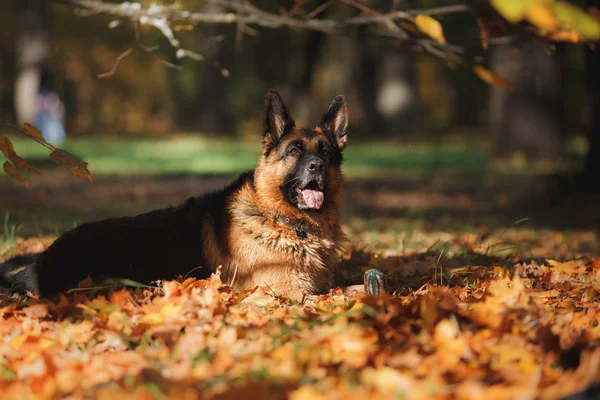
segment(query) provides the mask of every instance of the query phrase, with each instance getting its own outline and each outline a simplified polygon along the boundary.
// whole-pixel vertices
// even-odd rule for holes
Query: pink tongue
[[[315,209],[320,209],[323,203],[324,196],[321,191],[306,189],[301,191],[302,196],[304,201],[308,208]]]

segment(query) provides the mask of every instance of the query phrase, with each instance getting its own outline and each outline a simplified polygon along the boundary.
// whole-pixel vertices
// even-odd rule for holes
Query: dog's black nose
[[[324,163],[322,159],[314,157],[316,158],[311,158],[308,162],[307,167],[310,172],[315,172],[322,173],[324,169]]]

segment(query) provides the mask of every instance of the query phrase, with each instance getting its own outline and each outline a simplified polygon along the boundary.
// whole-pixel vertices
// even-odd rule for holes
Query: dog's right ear
[[[273,144],[278,142],[281,138],[289,129],[295,125],[294,121],[289,113],[285,104],[281,96],[275,90],[271,89],[266,93],[265,106],[263,121],[263,141],[265,144],[269,143]]]

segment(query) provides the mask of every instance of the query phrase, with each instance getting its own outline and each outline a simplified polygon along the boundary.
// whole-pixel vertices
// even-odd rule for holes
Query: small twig
[[[473,11],[471,7],[467,5],[458,4],[454,5],[443,6],[435,8],[428,10],[413,10],[407,11],[413,15],[427,15],[431,16],[436,15],[441,15],[463,13],[472,13]]]
[[[382,14],[370,8],[355,0],[338,0],[341,2],[349,5],[357,9],[370,15],[380,15]]]
[[[185,280],[193,271],[203,268],[202,266],[197,266],[199,267],[196,267],[186,273],[183,278]]]
[[[326,10],[332,4],[332,0],[329,0],[317,7],[313,10],[304,16],[304,19],[310,19],[314,18]]]
[[[229,284],[230,288],[231,286],[232,288],[235,281],[235,277],[236,279],[238,269],[238,265],[236,263],[236,268],[235,268],[233,276],[230,283]]]
[[[337,35],[356,35],[355,27],[372,25],[385,27],[387,33],[370,35],[393,40],[397,44],[428,52],[436,57],[455,62],[460,62],[460,55],[465,52],[461,46],[441,45],[428,38],[417,37],[404,29],[398,22],[404,20],[412,23],[416,14],[433,15],[442,15],[467,12],[474,13],[469,5],[451,5],[425,10],[393,11],[381,14],[356,0],[337,0],[338,2],[349,5],[361,11],[364,15],[338,19],[314,18],[333,4],[335,0],[329,0],[305,15],[300,12],[306,3],[296,0],[292,12],[282,15],[260,9],[247,1],[229,0],[206,0],[206,2],[222,6],[228,11],[211,13],[186,11],[175,5],[166,5],[146,7],[133,6],[134,3],[111,3],[98,0],[48,0],[93,14],[106,14],[121,20],[129,20],[138,25],[148,25],[159,29],[173,47],[179,49],[179,43],[170,27],[174,23],[182,23],[192,25],[223,24],[237,24],[236,43],[239,49],[244,34],[257,33],[250,26],[272,29],[286,28],[301,29]],[[158,50],[157,46],[149,47],[142,44],[137,33],[136,43],[148,53]],[[157,61],[172,68],[181,69],[177,65],[155,57]],[[104,77],[112,75],[114,71],[100,75]]]
[[[121,61],[122,60],[131,54],[133,49],[130,47],[118,56],[111,70],[108,72],[97,75],[98,78],[100,79],[112,76],[116,71]]]

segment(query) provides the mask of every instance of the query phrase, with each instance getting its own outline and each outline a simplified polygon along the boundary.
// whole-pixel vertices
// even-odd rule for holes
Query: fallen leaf
[[[289,400],[325,400],[325,397],[317,391],[313,387],[309,386],[303,386],[291,392],[289,396]]]
[[[9,342],[9,344],[13,347],[18,348],[23,345],[28,338],[28,336],[27,334],[23,334],[12,338]]]
[[[410,393],[414,384],[407,374],[406,374],[392,368],[384,367],[379,369],[367,368],[360,373],[360,379],[361,383],[368,385],[385,392],[404,393]]]
[[[257,288],[252,294],[245,298],[241,303],[251,304],[260,307],[265,307],[272,303],[275,299],[272,294],[266,293],[265,292],[262,287]]]
[[[556,272],[561,272],[567,274],[582,273],[586,271],[585,262],[581,261],[576,261],[560,262],[555,260],[549,259],[547,261],[548,265],[552,267]]]

